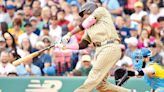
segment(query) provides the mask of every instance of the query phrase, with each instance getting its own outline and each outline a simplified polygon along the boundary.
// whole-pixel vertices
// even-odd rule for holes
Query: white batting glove
[[[66,46],[65,45],[60,43],[61,44],[56,44],[55,46],[56,48],[65,49]]]
[[[64,36],[62,38],[62,42],[63,44],[67,44],[69,41],[71,37],[71,33],[69,32]]]

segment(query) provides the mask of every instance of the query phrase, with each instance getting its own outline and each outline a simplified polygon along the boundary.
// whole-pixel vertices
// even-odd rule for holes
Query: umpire
[[[119,46],[119,37],[117,33],[112,20],[111,15],[106,8],[101,7],[97,7],[96,3],[88,2],[87,3],[83,5],[81,10],[79,14],[84,20],[83,22],[72,31],[68,33],[62,38],[62,42],[65,43],[67,43],[72,35],[73,35],[83,30],[85,30],[85,34],[84,34],[81,42],[79,45],[79,49],[83,49],[89,46],[88,45],[88,44],[93,43],[96,49],[96,53],[95,54],[93,67],[90,72],[88,76],[88,77],[84,83],[84,84],[74,91],[75,92],[90,92],[95,88],[101,92],[110,92],[108,91],[115,92],[135,92],[135,91],[121,87],[114,85],[110,83],[108,85],[107,81],[108,73],[109,71],[112,67],[119,59],[121,56],[121,49]]]

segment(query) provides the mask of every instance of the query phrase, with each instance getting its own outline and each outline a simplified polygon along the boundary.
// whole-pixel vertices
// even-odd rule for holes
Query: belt
[[[92,44],[96,47],[100,47],[104,45],[113,43],[117,42],[120,43],[120,40],[116,39],[112,40],[110,40],[102,42],[95,42]]]

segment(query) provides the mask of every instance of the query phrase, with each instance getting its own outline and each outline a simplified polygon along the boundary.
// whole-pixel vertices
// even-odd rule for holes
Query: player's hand
[[[62,38],[62,42],[63,44],[67,44],[69,41],[71,37],[71,33],[69,32],[64,36]]]
[[[61,44],[56,44],[55,46],[56,48],[65,49],[66,46],[65,45],[60,43]]]

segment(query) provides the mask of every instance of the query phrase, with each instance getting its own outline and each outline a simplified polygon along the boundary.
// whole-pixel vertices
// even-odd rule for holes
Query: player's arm
[[[142,76],[146,75],[150,76],[154,76],[155,72],[154,68],[150,66],[148,67],[141,69],[143,70],[135,71],[128,71],[128,76]]]
[[[154,76],[155,72],[155,70],[152,66],[148,66],[148,67],[142,69],[142,70],[144,73],[145,74],[149,76]]]
[[[96,18],[94,16],[90,15],[89,17],[84,20],[81,24],[75,27],[72,31],[67,33],[62,39],[63,44],[64,43],[68,43],[68,42],[72,35],[73,35],[84,30],[89,28],[96,23]]]
[[[93,16],[91,15],[83,21],[80,25],[76,27],[69,33],[70,35],[71,36],[77,33],[86,29],[90,27],[96,23],[96,18]]]

